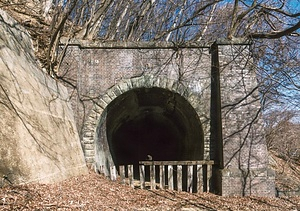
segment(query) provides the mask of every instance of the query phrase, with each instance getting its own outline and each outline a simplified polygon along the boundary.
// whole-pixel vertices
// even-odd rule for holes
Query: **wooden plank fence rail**
[[[127,184],[134,188],[138,186],[142,189],[148,188],[153,189],[157,188],[174,190],[191,192],[209,192],[210,182],[212,174],[212,165],[214,165],[214,161],[206,161],[203,160],[199,161],[140,161],[138,166],[130,165],[123,165],[119,166],[119,173],[122,183]],[[116,172],[117,172],[116,167],[111,167],[111,179],[115,181],[117,177]]]

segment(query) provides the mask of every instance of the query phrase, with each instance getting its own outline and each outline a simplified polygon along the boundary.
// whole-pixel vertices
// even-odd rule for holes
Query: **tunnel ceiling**
[[[203,133],[199,119],[197,114],[190,104],[183,97],[176,93],[160,88],[137,88],[129,91],[119,96],[108,105],[106,121],[107,135],[107,139],[112,157],[116,165],[127,164],[136,164],[138,161],[147,159],[147,155],[151,155],[154,160],[190,160],[203,159],[203,150],[204,146],[203,139]]]

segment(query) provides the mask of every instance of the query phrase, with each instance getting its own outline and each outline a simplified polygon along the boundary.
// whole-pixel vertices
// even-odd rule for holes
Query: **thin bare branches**
[[[258,38],[264,39],[262,38],[273,39],[277,39],[284,36],[290,36],[295,35],[299,36],[295,33],[293,32],[298,31],[296,30],[300,29],[300,22],[299,20],[296,24],[288,28],[282,30],[269,32],[270,33],[255,33],[249,34],[249,37],[255,39],[260,39]]]

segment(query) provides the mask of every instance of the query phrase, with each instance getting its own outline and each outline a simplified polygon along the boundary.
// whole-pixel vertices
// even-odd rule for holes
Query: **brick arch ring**
[[[100,169],[99,165],[106,163],[112,163],[110,156],[106,157],[100,156],[100,157],[96,155],[99,146],[97,146],[96,142],[98,138],[100,130],[99,126],[103,121],[106,117],[106,109],[109,104],[116,98],[124,93],[137,88],[151,88],[156,87],[160,88],[165,89],[178,94],[182,97],[193,107],[196,112],[201,123],[208,125],[209,123],[207,116],[207,112],[204,111],[203,106],[201,102],[200,95],[192,92],[189,88],[180,83],[176,80],[170,79],[166,77],[161,76],[145,75],[128,79],[126,79],[121,81],[117,84],[113,86],[104,94],[95,101],[94,100],[94,105],[85,122],[83,128],[82,138],[81,142],[83,150],[87,165],[97,169]],[[209,128],[206,125],[205,128]],[[102,148],[106,146],[100,146]],[[207,140],[207,137],[204,139]]]

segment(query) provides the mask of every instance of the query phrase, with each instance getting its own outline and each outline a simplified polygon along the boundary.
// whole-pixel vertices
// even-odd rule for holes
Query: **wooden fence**
[[[134,188],[138,186],[142,189],[148,188],[153,189],[157,188],[191,192],[209,192],[209,185],[212,174],[212,165],[215,163],[212,161],[140,161],[138,165],[121,165],[118,170],[122,183],[127,184]],[[111,167],[111,179],[116,181],[117,177],[117,171],[116,167]]]

